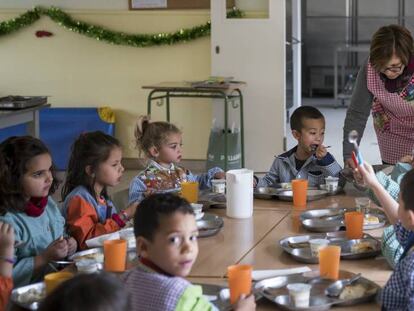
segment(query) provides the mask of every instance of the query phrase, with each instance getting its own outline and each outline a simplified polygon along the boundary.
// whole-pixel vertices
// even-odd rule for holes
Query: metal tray
[[[211,207],[218,208],[225,208],[226,206],[226,198],[225,194],[215,193],[214,193],[209,190],[205,191],[201,191],[199,195],[199,199],[198,202],[202,204],[203,204],[203,210],[205,210]]]
[[[307,193],[307,201],[311,201],[320,199],[328,195],[329,193],[328,191],[324,190],[320,190],[316,189],[308,188]],[[291,190],[283,190],[278,192],[278,197],[280,200],[287,201],[293,201],[293,191]]]
[[[10,298],[13,303],[23,308],[31,310],[37,310],[41,301],[45,296],[45,286],[44,282],[39,282],[41,283],[36,283],[21,287],[13,289],[11,293],[11,298]],[[28,292],[30,290],[37,291],[37,292],[42,294],[43,296],[39,299],[28,301],[21,301],[20,298],[21,300],[23,294]]]
[[[274,303],[280,308],[284,310],[299,310],[306,311],[327,310],[334,305],[343,306],[348,305],[348,306],[370,301],[374,299],[377,292],[380,288],[377,284],[363,277],[357,280],[353,285],[357,284],[361,284],[368,290],[364,296],[355,299],[343,300],[336,298],[329,297],[325,295],[325,288],[335,281],[320,278],[311,274],[319,273],[315,270],[314,273],[309,273],[295,274],[287,276],[281,276],[260,281],[255,284],[254,289],[260,293],[263,296]],[[298,283],[308,283],[312,285],[311,291],[310,304],[309,308],[299,308],[293,307],[290,303],[286,286],[287,284]],[[346,271],[340,271],[339,275],[339,279],[349,278],[355,275],[354,273]]]
[[[220,310],[231,310],[232,308],[229,298],[227,294],[228,290],[226,287],[212,284],[195,284],[193,285],[198,285],[202,287],[203,295],[213,304]]]
[[[103,254],[103,248],[93,248],[91,249],[90,249],[78,252],[68,257],[68,260],[74,261],[77,258],[81,256],[83,256],[97,253],[102,254]]]
[[[216,234],[220,231],[224,224],[224,222],[222,218],[218,216],[206,213],[202,219],[196,221],[198,230],[199,230],[199,237],[207,237],[212,236]]]
[[[332,233],[321,234],[305,235],[289,237],[280,240],[279,244],[282,249],[293,257],[296,261],[307,263],[318,263],[318,257],[312,256],[310,246],[307,242],[312,239],[327,239],[330,241],[330,245],[336,245],[341,246],[341,259],[358,259],[374,257],[381,253],[381,243],[370,235],[365,233],[362,239],[354,240],[348,240],[345,235],[345,232],[330,232]],[[373,250],[359,253],[353,253],[351,250],[352,246],[361,242],[368,242],[373,248]],[[305,243],[302,245],[297,243]]]
[[[317,232],[331,232],[338,231],[345,228],[344,217],[344,213],[350,211],[356,211],[356,208],[351,208],[347,209],[343,208],[330,208],[326,209],[320,209],[310,210],[302,213],[300,217],[302,224],[304,228],[310,231]],[[383,227],[386,223],[387,219],[385,215],[381,212],[379,210],[369,209],[365,216],[375,216],[379,218],[379,223],[371,224],[364,224],[364,230],[368,230],[375,229]]]
[[[254,197],[258,199],[273,199],[278,197],[277,194],[284,189],[279,188],[267,187],[256,187],[254,190]]]

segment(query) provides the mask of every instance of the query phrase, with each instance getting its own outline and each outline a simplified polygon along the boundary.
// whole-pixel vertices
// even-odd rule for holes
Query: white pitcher
[[[226,173],[227,192],[226,196],[227,200],[227,206],[226,213],[228,217],[237,218],[248,218],[252,216],[253,210],[253,171],[246,169],[237,169],[235,170],[231,170]]]

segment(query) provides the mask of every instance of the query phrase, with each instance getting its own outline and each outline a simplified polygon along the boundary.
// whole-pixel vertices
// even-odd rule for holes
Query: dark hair
[[[149,117],[145,116],[140,116],[138,120],[136,125],[135,132],[136,145],[140,152],[144,152],[147,157],[151,157],[149,150],[152,147],[160,148],[164,144],[168,138],[169,134],[178,134],[182,132],[174,125],[168,122],[159,121],[155,122],[150,121]]]
[[[401,197],[404,203],[405,209],[408,210],[412,210],[414,213],[414,169],[411,169],[410,171],[405,174],[401,181],[400,185],[400,189]]]
[[[374,34],[371,41],[370,52],[370,62],[376,71],[381,71],[390,59],[394,53],[400,58],[402,63],[407,66],[414,51],[413,37],[408,29],[399,25],[387,25],[389,26],[384,26],[378,29]]]
[[[290,122],[291,130],[295,130],[299,132],[302,130],[303,126],[303,119],[321,119],[325,120],[323,115],[317,108],[310,106],[301,106],[294,111],[290,118]]]
[[[4,214],[8,212],[23,212],[25,208],[26,202],[22,186],[22,177],[27,171],[27,165],[30,160],[37,156],[50,153],[48,149],[43,142],[36,138],[29,136],[14,136],[8,138],[0,144],[0,214]],[[54,164],[51,170],[53,180],[49,191],[49,195],[53,194],[56,190],[58,188],[59,182],[56,177]]]
[[[168,216],[178,212],[185,214],[190,214],[194,215],[194,212],[188,201],[174,194],[153,194],[143,200],[137,209],[134,218],[134,232],[136,237],[141,236],[151,241],[159,225],[160,216]]]
[[[38,311],[87,311],[91,310],[98,311],[126,311],[130,310],[130,298],[127,291],[123,286],[120,280],[116,277],[107,273],[100,273],[98,274],[80,274],[66,281],[59,286],[49,295],[48,295],[40,305]]]
[[[75,188],[79,186],[84,186],[91,194],[95,199],[96,195],[94,190],[95,178],[90,176],[86,172],[86,167],[90,166],[92,172],[95,172],[100,164],[108,159],[111,151],[115,148],[121,148],[119,141],[115,138],[100,131],[95,131],[81,134],[72,145],[71,150],[71,155],[68,164],[65,182],[61,192],[62,200]],[[105,199],[109,199],[106,188],[105,186],[101,194]]]

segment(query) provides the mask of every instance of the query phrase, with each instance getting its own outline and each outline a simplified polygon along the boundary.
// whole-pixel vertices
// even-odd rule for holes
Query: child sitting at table
[[[193,210],[187,201],[173,194],[153,194],[142,201],[134,217],[134,229],[136,238],[137,252],[140,258],[139,266],[125,273],[121,277],[132,299],[132,310],[136,311],[141,310],[149,311],[154,310],[170,311],[175,310],[217,310],[202,294],[201,286],[195,286],[183,278],[189,275],[198,254],[198,245],[197,241],[198,231]],[[235,306],[235,310],[251,310],[255,308],[254,295],[247,297],[241,297]]]
[[[14,246],[15,240],[14,235],[14,231],[12,226],[6,223],[0,222],[0,311],[6,310],[6,307],[13,287],[12,274],[14,259],[13,255],[14,251]]]
[[[291,130],[293,136],[298,142],[297,146],[286,152],[276,157],[268,173],[257,182],[257,187],[277,187],[279,183],[289,182],[294,179],[307,179],[310,186],[318,186],[325,183],[324,178],[330,176],[338,177],[341,167],[323,144],[325,131],[325,119],[321,112],[316,108],[309,106],[301,106],[294,111],[290,119]]]
[[[400,197],[397,215],[399,220],[393,225],[400,243],[404,246],[404,251],[393,273],[381,293],[380,297],[382,305],[382,310],[414,310],[414,222],[414,170],[410,170],[403,178],[400,185]]]
[[[116,138],[99,131],[81,134],[73,144],[67,170],[66,180],[62,189],[63,209],[63,213],[66,219],[68,227],[68,231],[75,237],[81,249],[87,248],[85,241],[98,236],[120,230],[128,220],[132,218],[136,208],[136,204],[132,204],[118,214],[115,208],[107,193],[107,187],[112,187],[119,184],[124,169],[121,163],[122,157],[122,150],[119,142]]]
[[[182,132],[174,125],[167,122],[152,122],[146,117],[142,116],[138,120],[135,131],[136,144],[139,150],[144,153],[149,160],[146,168],[135,177],[132,181],[129,188],[129,204],[136,202],[141,202],[146,194],[157,192],[179,191],[183,181],[198,181],[200,189],[206,189],[211,188],[211,179],[225,179],[225,173],[221,169],[217,167],[210,169],[207,173],[199,175],[194,175],[189,171],[177,165],[181,160],[182,156]]]
[[[43,275],[48,272],[48,263],[53,260],[61,260],[74,253],[77,247],[76,241],[72,238],[64,238],[64,230],[65,222],[57,205],[50,196],[56,189],[58,185],[53,166],[51,156],[46,146],[38,139],[29,136],[15,137],[6,138],[0,145],[0,221],[12,224],[16,240],[20,242],[16,247],[15,253],[16,261],[13,268],[13,280],[15,286],[22,286],[42,279]]]
[[[130,305],[130,299],[128,294],[123,287],[123,285],[117,277],[108,273],[103,272],[98,274],[79,274],[61,284],[41,302],[38,311],[45,311],[127,311],[131,310]]]

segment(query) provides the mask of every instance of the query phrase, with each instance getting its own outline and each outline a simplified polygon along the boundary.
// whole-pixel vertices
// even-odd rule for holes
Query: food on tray
[[[291,248],[309,248],[310,246],[310,245],[309,241],[305,241],[307,242],[298,242],[296,243],[288,242],[288,246]]]
[[[376,224],[380,223],[380,221],[378,217],[373,215],[365,215],[364,222],[364,224]]]
[[[103,263],[104,259],[104,254],[100,253],[90,253],[92,254],[88,254],[77,256],[74,257],[74,261],[91,260],[93,260],[99,263]]]
[[[29,304],[40,301],[41,300],[46,296],[46,294],[44,290],[40,290],[33,288],[32,288],[18,295],[17,298],[17,302],[24,304]]]
[[[374,294],[377,292],[377,288],[373,287],[367,287],[367,285],[362,285],[364,284],[356,283],[358,284],[347,285],[342,291],[339,297],[339,299],[346,300],[356,299],[365,296],[369,295]]]
[[[292,184],[289,182],[285,182],[287,183],[281,183],[281,188],[285,190],[291,190],[292,188]]]
[[[366,241],[362,242],[360,242],[355,244],[351,246],[351,252],[354,253],[361,253],[370,252],[375,250],[375,248],[370,242]]]

